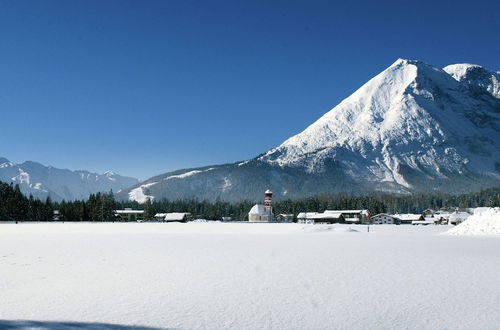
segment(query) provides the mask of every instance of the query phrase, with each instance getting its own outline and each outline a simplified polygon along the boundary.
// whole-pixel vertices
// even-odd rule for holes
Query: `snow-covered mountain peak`
[[[463,79],[468,71],[473,69],[480,68],[484,68],[481,66],[476,64],[464,63],[459,63],[455,64],[449,65],[442,69],[451,75],[455,78],[455,79],[459,81]]]
[[[499,151],[495,140],[498,136],[498,117],[495,113],[498,109],[498,103],[484,104],[475,99],[473,95],[464,93],[462,84],[443,70],[420,61],[398,59],[385,70],[373,78],[302,132],[288,139],[284,143],[261,156],[260,160],[281,166],[306,166],[310,172],[323,171],[324,160],[331,159],[341,163],[355,174],[366,169],[379,180],[395,182],[403,186],[410,187],[401,174],[401,167],[405,166],[432,176],[442,176],[443,171],[460,173],[475,155],[490,156]],[[475,157],[475,166],[483,167],[485,163]],[[493,166],[490,158],[488,170]],[[461,152],[456,147],[458,141]]]
[[[425,119],[425,112],[420,109],[408,94],[418,88],[419,95],[423,91],[416,86],[428,83],[424,79],[418,80],[419,75],[430,76],[433,81],[436,70],[445,81],[448,77],[442,77],[442,72],[420,61],[398,59],[392,65],[369,81],[301,133],[290,138],[277,148],[268,152],[263,158],[283,164],[294,162],[294,158],[319,150],[335,147],[347,148],[351,151],[366,153],[369,143],[370,149],[381,145],[384,140],[398,136],[429,135],[429,131],[436,130],[437,136],[442,135],[438,127],[427,125],[424,132],[420,132],[418,127],[414,123],[422,120],[422,115]],[[277,151],[287,149],[287,159],[270,157]],[[447,82],[454,80],[450,78]]]
[[[464,81],[439,68],[417,60],[398,59],[303,131],[258,157],[238,163],[169,172],[149,179],[120,194],[121,198],[139,201],[166,198],[172,200],[186,198],[238,200],[260,198],[267,187],[275,187],[275,196],[279,198],[299,198],[326,193],[345,192],[358,193],[381,192],[404,193],[437,191],[451,193],[468,192],[497,185],[500,181],[500,101],[488,94],[477,80]],[[479,66],[468,65],[465,73]]]
[[[490,71],[483,67],[475,64],[462,63],[460,64],[447,65],[443,70],[449,74],[458,81],[468,84],[471,88],[485,91],[497,99],[500,98],[500,74],[497,72]]]
[[[2,157],[0,157],[0,168],[5,168],[14,166],[15,164],[11,162],[7,159]]]

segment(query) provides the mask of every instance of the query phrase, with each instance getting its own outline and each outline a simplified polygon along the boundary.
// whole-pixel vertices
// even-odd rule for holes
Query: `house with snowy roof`
[[[294,214],[289,214],[281,213],[276,215],[276,219],[279,221],[286,222],[292,222],[294,218]]]
[[[326,210],[325,213],[341,213],[346,223],[363,223],[368,222],[370,218],[370,214],[368,210],[364,209],[359,209],[361,210]]]
[[[298,222],[305,223],[309,222],[318,223],[344,223],[345,220],[341,212],[327,211],[322,213],[316,212],[302,212],[297,215]]]
[[[470,214],[466,212],[461,212],[457,211],[449,215],[448,222],[448,224],[457,225],[461,223],[466,220],[469,216],[471,216]]]
[[[395,216],[385,213],[381,213],[375,215],[370,218],[372,224],[399,224],[399,218],[398,220]]]
[[[115,218],[119,220],[126,221],[140,221],[144,220],[144,210],[134,210],[131,208],[126,208],[122,210],[115,210],[114,213]]]
[[[186,222],[191,220],[191,213],[171,212],[173,213],[156,213],[154,217],[156,220],[168,222]]]
[[[439,221],[436,218],[432,217],[424,217],[424,219],[422,220],[416,220],[412,221],[412,225],[428,225],[435,224]]]
[[[400,224],[412,224],[413,221],[425,221],[425,219],[423,215],[421,214],[395,214],[394,217],[399,220]]]

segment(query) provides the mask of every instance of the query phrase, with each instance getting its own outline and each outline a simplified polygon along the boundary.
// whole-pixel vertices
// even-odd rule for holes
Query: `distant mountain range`
[[[175,171],[151,178],[119,193],[118,198],[144,202],[148,197],[174,199],[194,197],[213,201],[218,198],[230,201],[245,199],[258,200],[267,188],[271,188],[278,199],[303,197],[325,193],[345,192],[356,193],[387,192],[395,193],[440,192],[457,193],[473,191],[500,184],[500,74],[477,65],[465,64],[450,65],[442,69],[419,61],[399,59],[300,133],[290,138],[278,146],[253,159],[236,163]]]
[[[101,174],[93,173],[86,171],[73,171],[65,169],[60,169],[50,166],[45,166],[39,163],[31,161],[27,161],[19,164],[12,163],[8,159],[0,157],[0,181],[10,183],[19,184],[22,192],[27,195],[32,194],[35,198],[44,199],[49,196],[56,201],[66,200],[87,199],[91,193],[104,192],[108,192],[112,189],[115,193],[139,183],[138,179],[118,175],[110,171]]]

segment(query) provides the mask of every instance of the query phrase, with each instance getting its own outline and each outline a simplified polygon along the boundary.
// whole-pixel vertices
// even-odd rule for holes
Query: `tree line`
[[[220,200],[214,202],[198,200],[194,198],[171,201],[166,199],[148,201],[143,204],[130,201],[116,201],[112,192],[91,194],[87,200],[54,202],[49,197],[43,201],[23,194],[18,185],[8,184],[0,182],[0,221],[50,221],[54,219],[54,210],[58,210],[58,219],[62,221],[113,221],[120,220],[114,216],[114,210],[128,208],[136,209],[145,211],[145,219],[151,219],[156,213],[179,212],[190,212],[194,218],[201,218],[209,220],[219,220],[223,217],[230,217],[234,219],[247,219],[248,210],[257,202],[245,200],[231,203]],[[292,214],[296,215],[300,212],[322,212],[328,209],[332,210],[351,209],[368,209],[372,215],[380,213],[421,213],[426,209],[482,207],[500,207],[500,186],[472,193],[460,195],[438,194],[416,194],[410,195],[376,194],[361,196],[349,194],[339,194],[323,195],[295,200],[283,200],[275,201],[273,206],[275,214]]]

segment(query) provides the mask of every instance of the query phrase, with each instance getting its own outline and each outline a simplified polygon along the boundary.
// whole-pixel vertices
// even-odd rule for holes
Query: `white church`
[[[272,207],[272,193],[269,189],[265,191],[264,205],[260,204],[255,204],[251,209],[248,214],[248,218],[250,222],[261,222],[274,221],[274,217]]]

